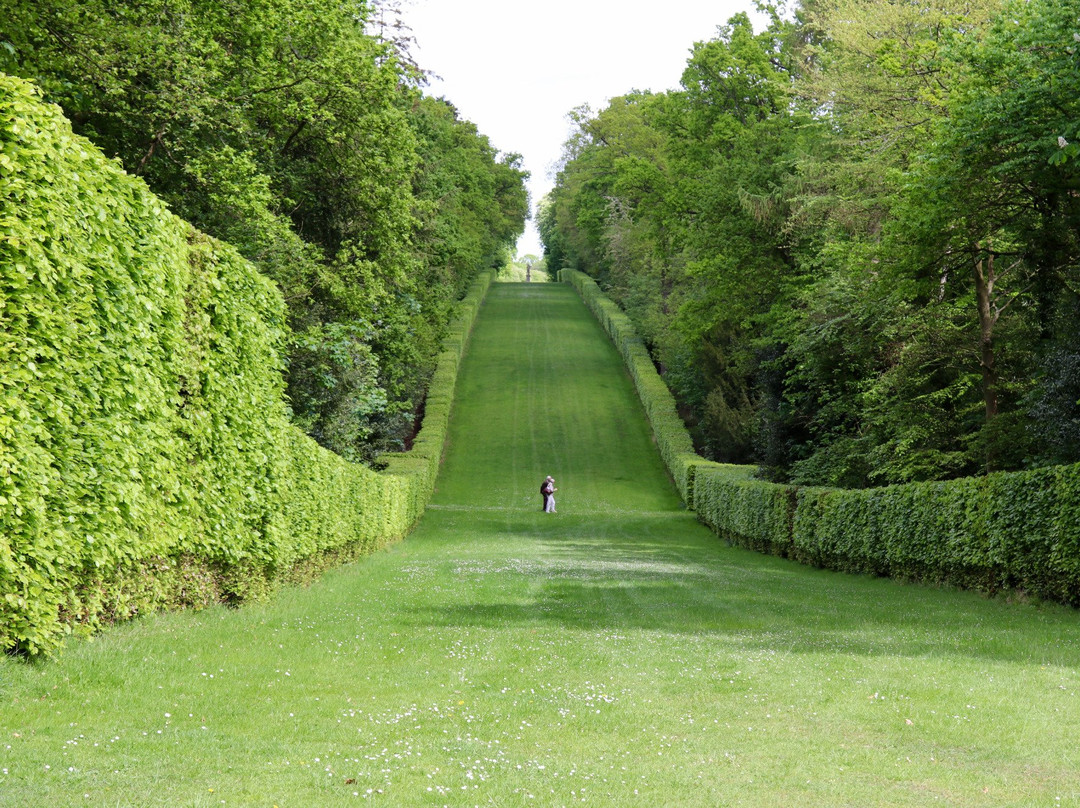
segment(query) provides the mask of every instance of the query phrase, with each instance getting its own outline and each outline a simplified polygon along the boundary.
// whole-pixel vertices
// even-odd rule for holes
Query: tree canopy
[[[806,0],[799,7],[764,7],[769,24],[756,33],[746,15],[735,15],[710,41],[695,43],[678,91],[616,97],[601,111],[578,110],[554,191],[541,205],[541,233],[551,266],[569,265],[593,275],[629,313],[678,399],[700,449],[715,460],[758,463],[766,476],[800,483],[861,486],[950,477],[1080,460],[1080,277],[1080,16],[1066,0],[940,0],[928,6],[853,0]]]
[[[68,116],[77,130],[142,178],[175,212],[208,233],[231,243],[280,285],[288,303],[293,337],[287,387],[295,418],[320,442],[351,459],[372,460],[381,450],[401,448],[409,437],[451,306],[481,269],[500,264],[524,227],[528,204],[519,157],[501,154],[445,100],[424,96],[422,75],[407,52],[407,38],[388,21],[394,8],[323,0],[247,1],[165,0],[119,4],[93,0],[12,0],[0,39],[0,70],[34,81]]]

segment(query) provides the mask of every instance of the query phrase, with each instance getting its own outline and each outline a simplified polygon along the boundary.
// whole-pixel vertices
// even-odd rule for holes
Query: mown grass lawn
[[[60,660],[36,664],[0,659],[0,805],[487,806],[1059,806],[1080,804],[1080,615],[1072,609],[986,600],[974,595],[823,572],[727,547],[683,509],[669,486],[618,358],[569,288],[550,284],[495,285],[478,326],[460,382],[450,447],[435,500],[415,534],[391,549],[327,575],[312,588],[285,591],[266,605],[155,617],[116,628],[92,642],[72,641]],[[539,480],[548,472],[558,479],[558,515],[540,514]]]

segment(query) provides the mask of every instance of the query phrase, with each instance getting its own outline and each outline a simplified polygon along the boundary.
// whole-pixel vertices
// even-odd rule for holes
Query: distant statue
[[[531,268],[532,266],[531,261],[526,261],[526,282],[531,282]]]

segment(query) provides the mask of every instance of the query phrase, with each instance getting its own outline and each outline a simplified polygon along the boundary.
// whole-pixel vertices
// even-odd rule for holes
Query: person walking
[[[548,475],[541,490],[545,497],[544,502],[544,512],[549,513],[556,513],[556,505],[554,496],[554,492],[558,490],[554,484],[555,482],[553,477]]]
[[[542,511],[547,512],[549,499],[552,493],[552,477],[548,476],[544,480],[541,485],[540,490],[542,497]]]

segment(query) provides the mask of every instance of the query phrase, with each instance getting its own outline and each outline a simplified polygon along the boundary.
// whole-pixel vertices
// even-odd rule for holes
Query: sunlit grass
[[[57,663],[0,663],[0,805],[302,805],[925,806],[1080,805],[1080,619],[1074,610],[990,601],[970,594],[822,572],[725,546],[677,504],[615,356],[566,287],[495,286],[461,379],[451,447],[433,506],[414,535],[389,550],[328,575],[311,589],[285,591],[266,606],[162,616],[119,627],[92,642],[73,642]],[[548,472],[559,480],[559,515],[540,514],[539,481]]]

